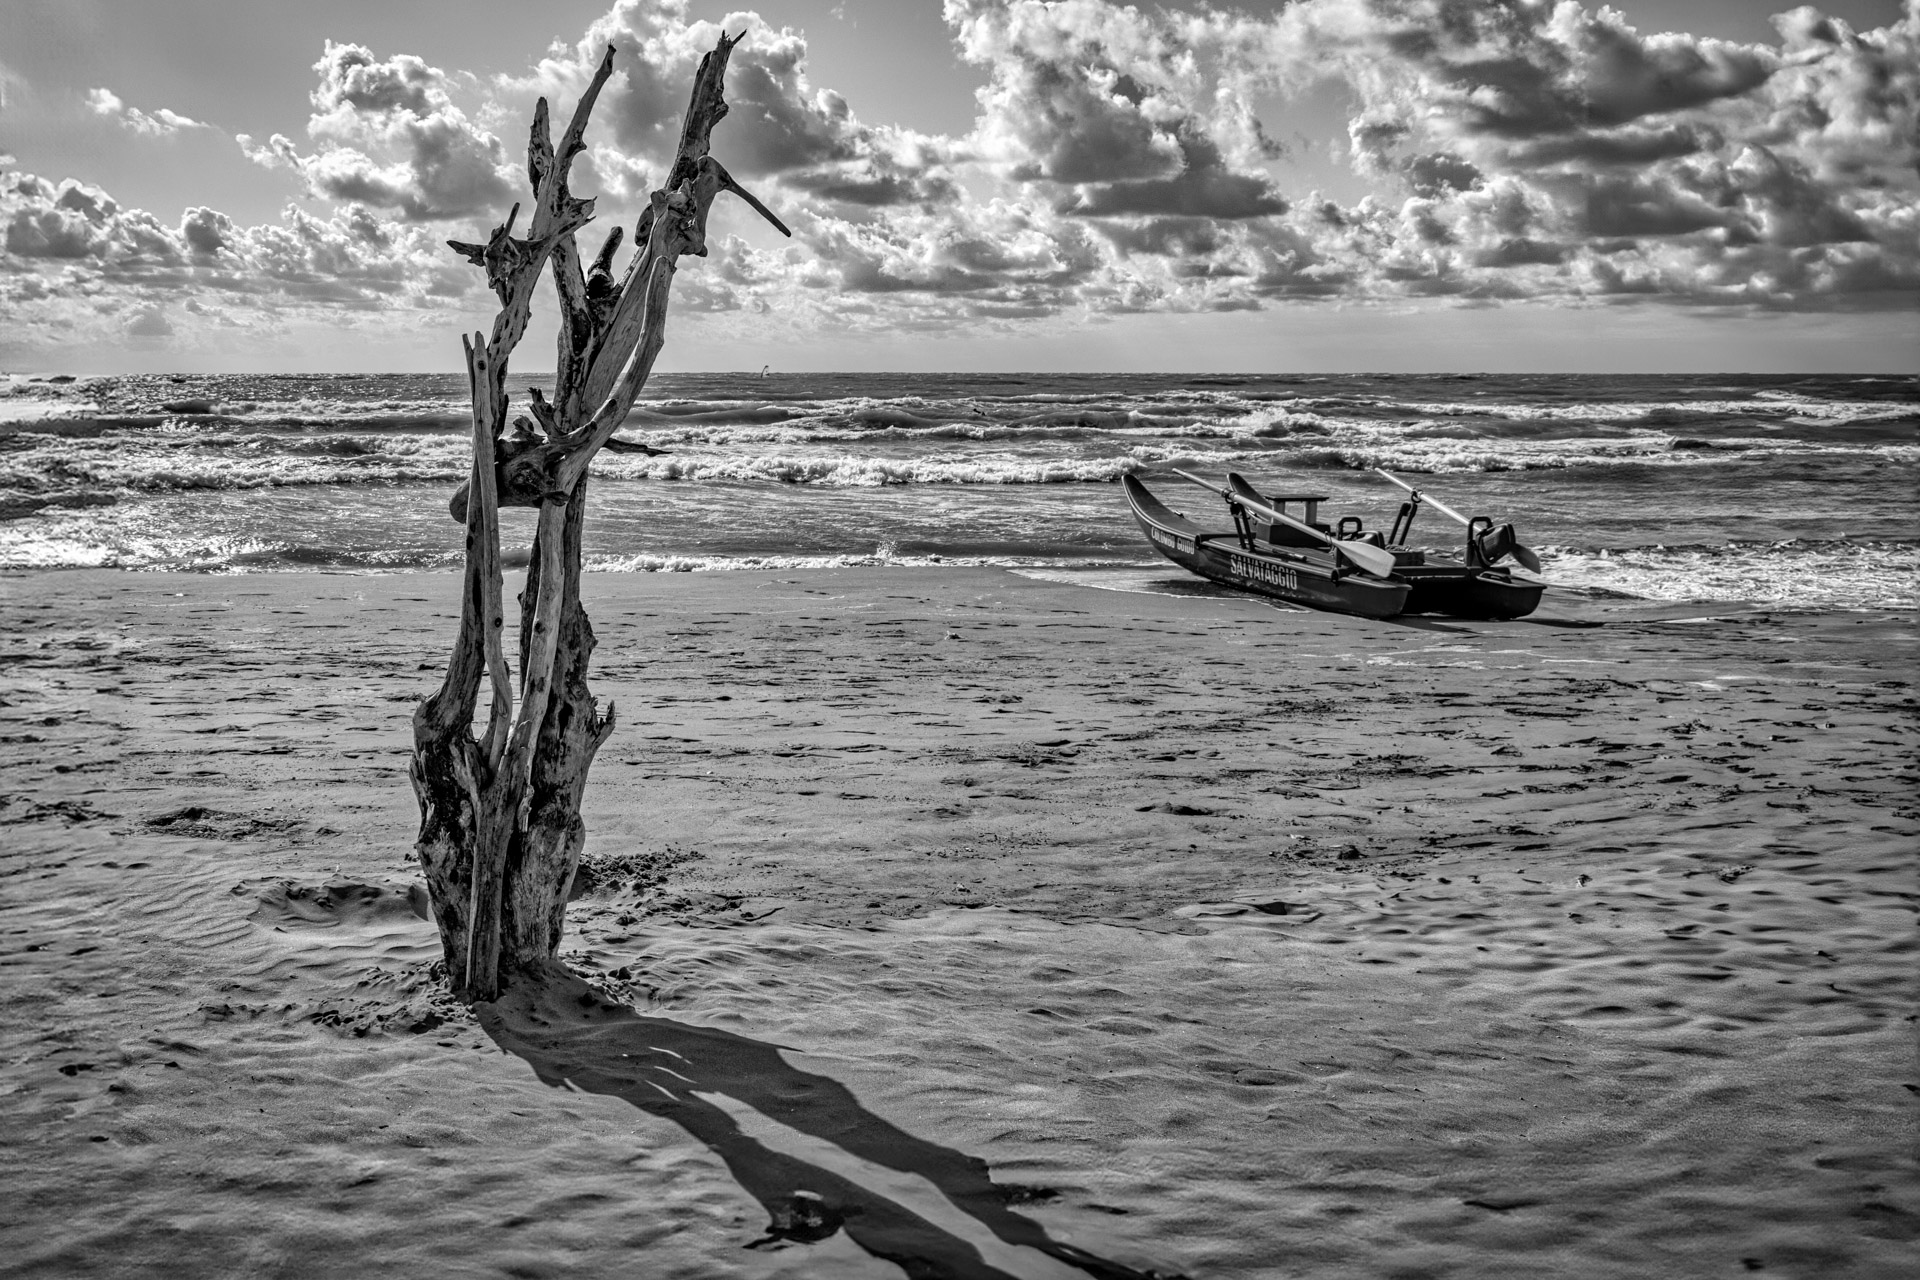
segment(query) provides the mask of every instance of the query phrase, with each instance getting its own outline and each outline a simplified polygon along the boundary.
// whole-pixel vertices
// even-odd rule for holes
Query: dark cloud
[[[1482,173],[1478,167],[1458,156],[1445,153],[1425,153],[1407,158],[1401,168],[1415,194],[1427,197],[1439,196],[1448,192],[1470,190],[1482,180]]]
[[[1572,252],[1569,246],[1519,238],[1514,238],[1475,251],[1472,256],[1473,265],[1484,268],[1503,268],[1530,265],[1545,265],[1556,266],[1566,261]]]
[[[1248,269],[1247,283],[1250,293],[1264,298],[1310,300],[1328,297],[1343,292],[1354,278],[1347,266],[1328,260],[1326,247],[1317,243],[1311,228],[1337,225],[1326,220],[1322,208],[1303,227],[1278,223],[1260,224],[1251,230],[1242,260]]]
[[[1138,221],[1121,221],[1099,224],[1100,233],[1125,255],[1142,254],[1167,257],[1188,257],[1210,255],[1220,250],[1229,242],[1226,232],[1210,219],[1190,217],[1162,217]]]
[[[23,258],[83,258],[92,255],[101,241],[96,229],[80,219],[49,209],[14,211],[6,227],[5,248],[8,253]]]
[[[1166,128],[1157,126],[1144,115],[1137,85],[1106,68],[1060,65],[1029,53],[996,66],[990,106],[998,126],[1024,151],[1021,173],[1061,184],[1104,183],[1170,178],[1179,172],[1182,162],[1178,142]],[[1123,83],[1133,94],[1120,92]]]
[[[1658,128],[1633,128],[1605,131],[1583,131],[1552,137],[1538,138],[1508,150],[1504,156],[1509,165],[1524,168],[1572,164],[1591,166],[1638,165],[1720,149],[1725,140],[1717,130],[1703,125],[1687,123]]]
[[[235,233],[234,223],[226,214],[204,207],[193,207],[184,212],[180,226],[180,235],[190,249],[199,255],[213,255],[229,245]]]
[[[1794,248],[1823,244],[1870,243],[1875,237],[1861,216],[1842,206],[1835,191],[1816,181],[1804,165],[1761,146],[1749,147],[1727,173],[1729,195],[1736,195],[1752,218],[1760,237],[1769,243]]]
[[[1061,202],[1060,211],[1071,216],[1104,217],[1131,215],[1171,215],[1234,220],[1282,214],[1289,208],[1264,175],[1228,171],[1217,147],[1206,137],[1189,133],[1181,138],[1182,170],[1172,177],[1082,186],[1073,198]]]
[[[1377,0],[1371,7],[1381,51],[1421,72],[1436,89],[1428,103],[1448,110],[1465,131],[1512,139],[1623,126],[1648,116],[1662,115],[1744,95],[1762,84],[1780,64],[1777,53],[1769,48],[1672,33],[1642,36],[1612,9],[1587,10],[1577,3],[1549,5],[1523,0]]]
[[[864,148],[846,101],[828,90],[808,94],[803,75],[806,46],[801,38],[783,34],[783,38],[737,50],[730,68],[728,95],[732,109],[728,118],[726,144],[729,167],[746,176],[815,168],[828,162],[854,160]]]
[[[1678,182],[1645,175],[1582,175],[1558,184],[1565,216],[1578,233],[1589,236],[1652,237],[1676,236],[1728,225],[1733,215],[1726,209],[1715,207]]]
[[[784,183],[788,186],[829,201],[875,208],[954,200],[959,197],[956,186],[942,174],[890,172],[887,166],[871,164],[782,175]]]

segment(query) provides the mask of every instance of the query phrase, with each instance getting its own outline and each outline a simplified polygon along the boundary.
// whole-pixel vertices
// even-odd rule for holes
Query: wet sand
[[[451,575],[208,577],[72,572],[0,576],[0,1187],[5,1265],[23,1275],[901,1276],[853,1239],[897,1206],[945,1249],[944,1274],[1272,1276],[1893,1276],[1920,1233],[1914,1174],[1914,616],[1561,605],[1569,625],[1363,622],[1224,595],[1111,592],[978,569],[589,576],[597,691],[620,709],[587,791],[590,889],[572,908],[567,959],[595,987],[573,1032],[552,1007],[474,1019],[435,992],[433,931],[413,912],[408,715],[444,663],[458,583]],[[708,1074],[592,1076],[579,1054],[613,1036],[642,1057],[731,1043]],[[808,1179],[868,1206],[848,1227],[768,1210],[780,1185]]]

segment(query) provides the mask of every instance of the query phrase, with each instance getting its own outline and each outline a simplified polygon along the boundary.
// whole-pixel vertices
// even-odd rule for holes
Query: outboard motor
[[[1489,517],[1473,517],[1469,524],[1467,560],[1472,567],[1490,567],[1503,557],[1513,554],[1519,543],[1514,527],[1509,523],[1495,528]]]

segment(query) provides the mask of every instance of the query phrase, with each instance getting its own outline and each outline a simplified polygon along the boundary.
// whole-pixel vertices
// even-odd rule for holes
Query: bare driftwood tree
[[[502,305],[489,336],[462,337],[473,404],[473,461],[469,481],[453,499],[452,515],[466,526],[465,578],[460,626],[443,685],[415,711],[412,777],[423,815],[417,842],[454,992],[468,1003],[495,999],[513,975],[551,962],[560,941],[564,911],[585,838],[579,803],[594,755],[613,730],[613,709],[600,713],[586,681],[595,636],[579,595],[588,465],[625,419],[662,346],[671,285],[681,255],[705,256],[707,213],[720,191],[737,193],[787,235],[787,228],[709,155],[710,132],[727,112],[722,81],[736,38],[723,35],[699,67],[674,164],[637,223],[634,255],[620,284],[612,277],[622,229],[611,232],[590,268],[584,271],[574,234],[591,220],[594,201],[571,196],[567,178],[597,97],[613,70],[610,46],[555,149],[544,98],[536,108],[527,152],[533,211],[526,238],[512,235],[519,204],[484,245],[448,242],[479,267]],[[508,358],[527,328],[534,287],[549,266],[561,312],[554,397],[529,387],[532,418],[519,417],[508,432]],[[506,660],[498,509],[503,505],[536,508],[539,517],[520,607],[517,691]],[[472,730],[484,681],[490,709],[482,736]]]

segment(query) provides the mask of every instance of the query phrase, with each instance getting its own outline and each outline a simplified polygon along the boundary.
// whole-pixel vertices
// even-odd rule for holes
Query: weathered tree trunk
[[[588,465],[624,420],[663,343],[670,288],[680,255],[705,256],[706,215],[720,190],[734,190],[785,233],[787,229],[708,155],[711,130],[727,112],[721,88],[733,40],[723,35],[699,68],[675,163],[636,227],[633,258],[617,287],[611,273],[621,234],[617,227],[585,276],[574,236],[592,217],[593,201],[571,197],[567,179],[594,103],[613,68],[611,46],[555,150],[544,98],[536,108],[527,158],[534,199],[528,237],[511,236],[519,205],[484,245],[448,243],[481,268],[502,306],[489,337],[462,338],[473,403],[473,466],[451,509],[467,531],[462,613],[445,681],[415,712],[412,777],[423,815],[418,845],[455,995],[469,1002],[495,999],[512,976],[551,961],[560,941],[565,905],[585,837],[579,806],[592,759],[614,728],[612,707],[600,714],[586,680],[595,637],[579,596]],[[561,309],[554,398],[530,390],[530,416],[508,426],[507,361],[527,327],[534,285],[550,267]],[[505,650],[498,507],[531,506],[540,512],[521,605],[517,697]],[[490,707],[482,737],[473,732],[483,682]]]

